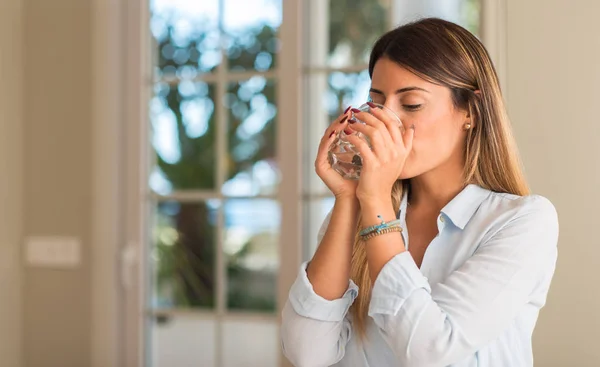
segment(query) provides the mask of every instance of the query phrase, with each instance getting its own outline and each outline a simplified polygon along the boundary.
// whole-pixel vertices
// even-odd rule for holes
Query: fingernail
[[[363,112],[361,110],[354,108],[351,109],[352,112],[356,113]]]
[[[335,130],[331,132],[329,136],[330,139],[336,132]]]
[[[348,106],[344,112],[345,115],[349,110],[350,110],[352,106]]]
[[[348,129],[344,129],[344,132],[348,135],[352,134],[353,132],[353,131]]]
[[[357,120],[353,118],[351,119],[349,119],[348,122],[349,124],[353,124],[357,122]]]
[[[372,102],[367,102],[367,105],[372,108],[377,108],[377,106]]]
[[[341,124],[345,122],[348,117],[349,116],[344,116],[340,121]]]

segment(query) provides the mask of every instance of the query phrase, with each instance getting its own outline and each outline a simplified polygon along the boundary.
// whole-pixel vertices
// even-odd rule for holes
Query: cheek
[[[413,150],[408,159],[420,165],[438,164],[449,157],[455,149],[457,140],[460,137],[458,133],[455,125],[452,121],[452,117],[445,114],[432,114],[419,116],[408,116],[403,121],[407,128],[414,124],[415,126],[415,136],[413,142]]]
[[[426,113],[421,113],[407,114],[402,120],[404,125],[407,129],[414,124],[415,128],[415,134],[413,142],[413,150],[420,151],[424,151],[429,150],[428,146],[435,146],[443,135],[444,126],[443,119],[437,118],[439,117],[432,113]]]

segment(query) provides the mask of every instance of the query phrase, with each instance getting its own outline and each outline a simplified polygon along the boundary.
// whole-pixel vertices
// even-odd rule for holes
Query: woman
[[[406,128],[404,133],[379,108],[357,116],[367,124],[348,122],[348,111],[331,124],[321,140],[315,170],[335,196],[334,207],[323,224],[319,237],[320,245],[310,263],[302,265],[283,311],[282,338],[284,353],[293,364],[300,367],[317,366],[485,366],[512,367],[533,365],[531,338],[538,314],[545,301],[557,258],[558,221],[554,206],[542,196],[529,195],[504,107],[497,76],[485,48],[477,38],[458,25],[439,19],[424,19],[392,30],[377,41],[371,54],[369,70],[372,81],[370,99],[396,112]],[[350,139],[362,154],[363,166],[359,181],[343,180],[327,161],[328,148],[341,128],[357,131],[370,137],[373,150],[353,135]]]

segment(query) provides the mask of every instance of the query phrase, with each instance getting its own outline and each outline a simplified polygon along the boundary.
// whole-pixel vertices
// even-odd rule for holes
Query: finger
[[[328,152],[331,145],[337,136],[340,131],[348,124],[349,112],[351,107],[349,107],[331,123],[325,131],[320,141],[317,153],[317,158],[315,162],[315,166],[318,163],[327,162]]]
[[[368,144],[362,139],[359,138],[355,135],[351,135],[347,137],[348,141],[354,145],[358,151],[360,155],[363,162],[363,167],[366,161],[369,165],[378,162],[378,160],[375,155],[373,151],[369,148]]]
[[[385,123],[381,121],[378,117],[366,112],[356,113],[357,118],[364,122],[367,125],[372,127],[378,131],[381,135],[385,142],[386,146],[395,146],[395,143],[391,136]]]
[[[317,155],[315,162],[315,166],[318,168],[320,166],[329,166],[328,157],[329,148],[336,138],[338,134],[338,130],[332,130],[329,134],[324,136],[321,141],[318,148]]]
[[[326,130],[325,130],[321,139],[321,143],[328,140],[333,132],[338,132],[342,130],[347,126],[348,122],[348,115],[342,115],[339,117],[330,124]]]
[[[328,148],[331,142],[333,142],[341,130],[341,128],[336,129],[336,126],[335,126],[328,128],[325,132],[325,133],[321,139],[318,150],[320,151],[323,147]]]
[[[391,137],[388,143],[386,140],[384,134],[388,134],[385,131],[383,135],[380,130],[368,125],[361,123],[351,123],[345,132],[348,133],[347,130],[351,129],[355,132],[359,132],[368,137],[370,141],[373,150],[376,155],[381,155],[385,154],[390,147],[389,144],[392,144]],[[351,134],[353,135],[348,136],[355,136],[355,134]]]
[[[403,135],[402,141],[407,153],[409,153],[412,149],[415,132],[415,125],[413,124],[407,129]]]
[[[348,107],[343,113],[338,116],[338,118],[331,123],[330,127],[334,127],[340,124],[343,124],[347,122],[347,120],[350,116],[349,112],[351,108],[352,107]]]
[[[375,116],[370,112],[362,112],[364,111],[356,112],[355,110],[355,115],[358,119],[363,121],[364,122],[368,125],[372,126],[379,129],[385,129],[386,127],[384,123],[376,116]],[[374,109],[370,109],[371,112]]]
[[[345,109],[343,113],[339,115],[337,119],[331,124],[334,125],[337,123],[343,123],[349,117],[350,117],[349,111],[351,110],[351,107],[349,107]]]
[[[382,109],[371,103],[369,104],[370,108],[370,112],[378,119],[384,123],[393,141],[396,145],[402,141],[402,123],[395,116],[391,116],[389,112],[387,112]]]

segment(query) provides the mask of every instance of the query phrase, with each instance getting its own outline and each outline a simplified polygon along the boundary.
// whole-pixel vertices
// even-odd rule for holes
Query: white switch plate
[[[81,261],[81,252],[79,239],[74,237],[29,237],[26,241],[26,260],[28,265],[36,267],[63,268],[74,268],[80,265]]]

